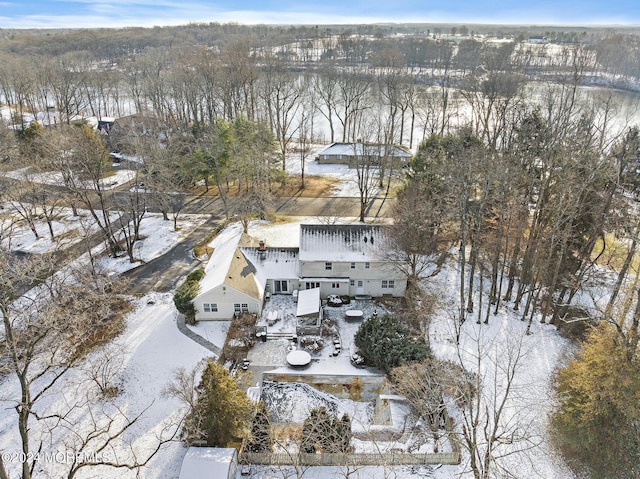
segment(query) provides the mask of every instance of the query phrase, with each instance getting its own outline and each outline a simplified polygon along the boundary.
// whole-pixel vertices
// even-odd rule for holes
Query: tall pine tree
[[[260,402],[258,405],[257,411],[252,423],[251,434],[246,446],[246,450],[249,452],[260,453],[271,453],[273,448],[273,437],[271,429],[270,416],[268,411],[264,403]]]
[[[214,361],[209,360],[202,374],[202,378],[196,389],[198,395],[195,407],[186,418],[183,433],[186,442],[204,441],[207,446],[218,447],[226,447],[232,440],[241,436],[246,432],[250,415],[252,410],[252,406],[245,393],[239,389],[238,385],[225,368]]]
[[[629,358],[622,336],[610,325],[606,324],[594,329],[588,336],[577,358],[558,374],[558,390],[561,403],[558,411],[553,418],[554,431],[560,447],[575,469],[589,471],[593,477],[604,478],[628,479],[640,477],[640,383],[640,369],[636,357]]]

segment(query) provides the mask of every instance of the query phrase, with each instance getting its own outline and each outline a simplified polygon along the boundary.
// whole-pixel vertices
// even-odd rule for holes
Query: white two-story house
[[[300,230],[299,263],[300,289],[320,287],[322,299],[334,294],[338,295],[378,297],[387,295],[398,297],[403,296],[406,288],[406,276],[397,265],[386,260],[383,253],[386,244],[383,226],[356,224],[352,225],[301,225]]]
[[[196,320],[229,319],[235,315],[246,312],[260,314],[265,300],[275,294],[293,294],[297,291],[320,287],[320,296],[324,299],[331,295],[344,295],[352,297],[380,297],[384,296],[403,297],[406,287],[406,277],[401,265],[390,262],[384,257],[385,243],[384,226],[355,224],[351,225],[300,225],[299,248],[282,248],[267,245],[240,232],[215,250],[205,270],[206,274],[200,284],[200,292],[193,301],[196,312]]]

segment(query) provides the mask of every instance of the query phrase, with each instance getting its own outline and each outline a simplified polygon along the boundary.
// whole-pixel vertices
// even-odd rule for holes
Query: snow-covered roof
[[[307,315],[312,314],[319,313],[320,307],[320,288],[314,288],[310,289],[304,290],[299,291],[298,295],[298,299],[296,315],[298,317]]]
[[[379,249],[386,242],[382,227],[374,225],[355,224],[357,225],[300,225],[300,261],[324,261],[329,262],[336,261],[365,262],[380,261]]]
[[[257,278],[261,284],[265,284],[267,279],[296,279],[299,277],[298,268],[298,248],[273,248],[267,247],[265,251],[259,251],[257,247],[242,247],[241,250],[245,257],[255,266]]]
[[[237,460],[235,448],[189,447],[183,460],[180,472],[179,479],[222,479],[228,477],[231,463]]]
[[[200,292],[208,291],[222,284],[224,280],[234,257],[234,253],[237,248],[242,235],[242,228],[239,224],[225,229],[216,239],[211,245],[214,249],[205,268],[205,275],[200,282]]]
[[[398,146],[389,146],[381,144],[346,143],[336,142],[319,152],[319,155],[329,155],[362,156],[363,152],[368,155],[382,155],[386,153],[390,156],[394,156],[404,158],[408,158],[412,156],[411,153],[402,147]]]
[[[238,247],[241,240],[247,241],[249,237],[242,232],[242,226],[238,223],[227,228],[209,245],[214,248],[213,252],[205,269],[205,275],[200,282],[200,296],[216,288],[224,283],[255,298],[260,299],[264,288],[259,285],[255,274],[256,270],[246,259]]]

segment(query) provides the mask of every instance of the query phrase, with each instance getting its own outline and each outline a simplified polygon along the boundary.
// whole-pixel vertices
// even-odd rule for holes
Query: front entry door
[[[364,293],[364,281],[362,280],[357,280],[357,285],[356,294],[359,295],[363,295]]]

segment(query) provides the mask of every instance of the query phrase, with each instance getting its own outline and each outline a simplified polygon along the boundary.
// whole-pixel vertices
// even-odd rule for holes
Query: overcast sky
[[[566,25],[589,25],[640,24],[640,0],[389,0],[325,0],[321,1],[289,0],[181,0],[0,0],[0,28],[22,28],[109,27],[174,25],[192,22],[236,22],[246,24],[320,24],[390,22],[465,23],[484,23]]]

